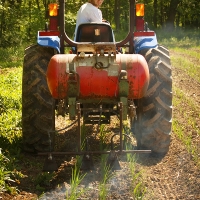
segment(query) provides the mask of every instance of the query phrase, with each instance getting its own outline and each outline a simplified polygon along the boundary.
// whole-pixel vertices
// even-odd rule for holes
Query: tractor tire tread
[[[53,132],[55,128],[55,108],[54,100],[51,95],[48,88],[46,78],[46,72],[48,64],[51,58],[54,54],[54,50],[50,48],[44,47],[38,45],[34,45],[27,48],[25,52],[23,67],[22,92],[22,128],[23,142],[24,150],[30,152],[36,152],[41,151],[43,152],[48,151],[52,148],[50,143],[54,143],[54,136]],[[52,141],[50,142],[50,136]],[[49,134],[51,130],[51,134]]]
[[[145,57],[148,64],[150,73],[150,80],[146,95],[142,99],[138,100],[138,106],[137,111],[139,114],[139,121],[135,124],[137,124],[136,136],[140,149],[150,149],[154,153],[164,154],[168,151],[170,143],[171,138],[172,112],[172,84],[171,67],[169,53],[167,49],[161,46],[155,49],[151,49],[144,51],[139,52]],[[151,57],[148,56],[151,55]]]

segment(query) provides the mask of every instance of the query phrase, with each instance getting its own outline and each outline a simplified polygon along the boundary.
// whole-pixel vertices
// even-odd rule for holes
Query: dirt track
[[[137,171],[142,170],[144,175],[144,183],[147,189],[144,198],[144,199],[151,200],[173,199],[195,200],[200,199],[200,167],[193,160],[192,155],[188,153],[183,143],[176,135],[172,133],[172,139],[169,151],[166,156],[162,159],[145,155],[140,156],[137,162]],[[18,187],[20,191],[20,195],[13,196],[6,194],[0,194],[0,199],[4,200],[11,199],[38,199],[41,193],[36,190],[34,179],[41,171],[41,166],[43,162],[43,158],[40,158],[32,156],[24,155],[21,165],[22,173],[29,177],[22,179]],[[198,117],[200,108],[200,84],[185,74],[185,72],[177,68],[173,67],[173,86],[179,89],[189,97],[195,100],[196,112],[191,110],[187,104],[181,104],[186,114],[191,114]],[[119,199],[124,200],[133,199],[130,195],[130,175],[128,171],[127,163],[122,160],[120,162],[122,170],[116,173],[116,177],[114,182],[110,182],[108,185],[110,189],[107,199]],[[56,179],[50,184],[45,186],[48,192],[42,197],[40,199],[64,199],[66,190],[70,187],[69,180],[71,169],[70,163],[66,162],[62,166]],[[79,199],[97,199],[98,187],[98,182],[101,175],[97,174],[88,174],[89,178],[82,183],[82,187],[89,187],[91,191],[89,191]],[[192,132],[192,127],[187,126],[187,122],[179,111],[180,108],[174,106],[173,111],[174,116],[185,128],[188,132]],[[193,139],[194,143],[199,149],[199,156],[200,154],[200,136],[193,131]],[[56,190],[52,189],[59,185],[61,187]],[[200,128],[200,122],[198,119],[198,128]],[[57,190],[58,192],[59,190],[60,198],[58,196]],[[33,163],[38,163],[38,165],[34,165]],[[175,92],[173,95],[177,95]]]

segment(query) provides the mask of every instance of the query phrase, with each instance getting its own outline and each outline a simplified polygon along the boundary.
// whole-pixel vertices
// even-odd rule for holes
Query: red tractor
[[[131,129],[136,138],[138,149],[146,149],[156,153],[165,153],[169,150],[172,118],[172,83],[170,59],[168,50],[162,46],[158,45],[155,32],[148,29],[147,25],[144,21],[144,4],[136,4],[134,0],[129,0],[130,6],[130,20],[129,33],[123,41],[116,42],[111,26],[107,23],[93,23],[81,24],[78,29],[77,34],[76,41],[71,40],[65,32],[65,0],[59,0],[59,4],[55,3],[49,4],[49,23],[44,31],[38,31],[37,44],[29,47],[25,51],[23,70],[22,105],[22,122],[24,149],[30,152],[53,152],[54,141],[55,137],[55,113],[59,115],[69,115],[70,120],[78,119],[78,128],[80,135],[77,154],[81,152],[81,118],[84,124],[102,124],[111,123],[110,118],[114,115],[119,116],[120,122],[120,152],[123,151],[122,143],[123,137],[123,120],[130,119],[131,125]],[[74,49],[74,53],[65,54],[65,47],[69,47]],[[122,48],[124,51],[117,51]]]

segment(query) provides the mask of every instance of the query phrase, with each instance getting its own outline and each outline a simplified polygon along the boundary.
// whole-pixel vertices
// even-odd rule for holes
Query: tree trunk
[[[116,31],[120,30],[120,0],[115,0],[115,6],[114,15],[115,19]]]
[[[154,8],[153,19],[154,27],[157,28],[157,17],[158,15],[157,8],[158,4],[157,6],[157,0],[154,0],[153,7]]]
[[[163,4],[163,0],[161,0],[160,3],[160,14],[161,12],[160,17],[160,24],[163,28],[164,20],[164,11]]]
[[[166,23],[166,29],[170,31],[174,30],[175,26],[175,18],[177,11],[178,4],[182,1],[180,0],[171,0],[170,2],[170,6],[168,11]]]

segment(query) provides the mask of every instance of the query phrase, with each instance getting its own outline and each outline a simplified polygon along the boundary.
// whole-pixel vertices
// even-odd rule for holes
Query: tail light
[[[49,6],[49,16],[57,16],[58,14],[58,4],[54,3],[50,3]]]
[[[58,9],[59,11],[58,7],[58,4],[54,3],[50,3],[49,6],[49,30],[58,30]]]
[[[144,4],[139,3],[141,4],[136,4],[136,16],[139,17],[144,17]]]
[[[136,4],[136,31],[144,31],[144,4],[143,4],[139,3],[141,4]]]

